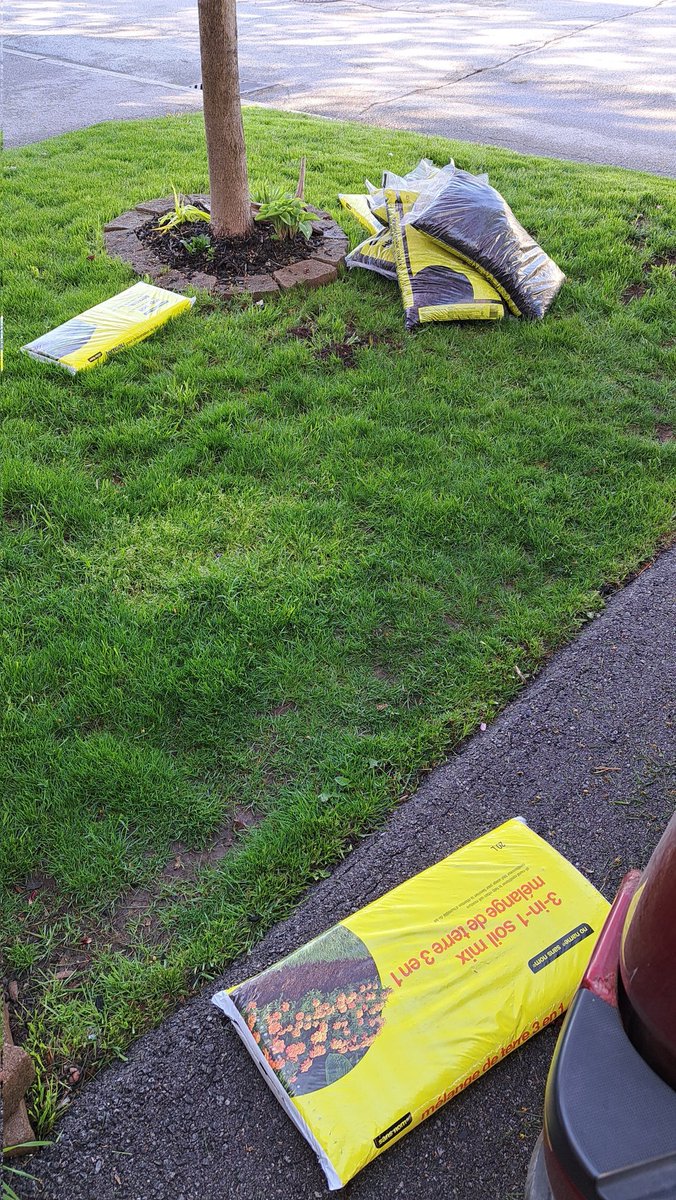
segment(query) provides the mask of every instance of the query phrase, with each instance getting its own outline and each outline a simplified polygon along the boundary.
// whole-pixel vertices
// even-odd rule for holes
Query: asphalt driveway
[[[611,898],[625,870],[645,863],[676,804],[676,694],[675,547],[610,600],[606,610],[530,684],[485,733],[474,738],[459,755],[429,775],[416,795],[395,813],[385,827],[354,850],[331,877],[314,888],[292,918],[271,931],[252,954],[132,1049],[127,1062],[113,1066],[85,1087],[59,1126],[59,1141],[28,1164],[43,1183],[16,1185],[20,1196],[59,1200],[302,1200],[326,1195],[323,1177],[313,1155],[260,1078],[256,1067],[209,998],[219,987],[250,976],[328,926],[512,815],[521,814]],[[372,1164],[342,1193],[353,1200],[405,1195],[410,1200],[521,1200],[529,1156],[541,1123],[544,1084],[556,1034],[553,1027],[523,1046]]]
[[[625,166],[670,175],[676,162],[676,59],[671,51],[676,27],[676,0],[416,0],[239,0],[241,90],[245,101],[504,146],[525,152]],[[164,0],[75,0],[8,0],[4,9],[5,145],[18,145],[108,119],[148,116],[200,107],[197,0],[168,7]]]

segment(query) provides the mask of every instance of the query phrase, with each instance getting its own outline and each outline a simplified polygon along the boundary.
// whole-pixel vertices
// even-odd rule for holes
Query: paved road
[[[541,154],[634,167],[669,175],[676,171],[676,0],[239,0],[241,82],[244,99],[273,106],[429,132]],[[17,145],[103,120],[185,110],[200,105],[196,0],[171,6],[159,0],[6,0],[4,18],[5,144]]]
[[[44,1185],[15,1184],[20,1195],[52,1200],[313,1200],[327,1194],[313,1155],[267,1089],[238,1040],[208,1000],[218,988],[250,976],[338,920],[510,816],[524,814],[531,825],[571,859],[610,898],[627,868],[644,865],[676,803],[676,688],[676,547],[616,596],[572,645],[563,650],[485,733],[474,738],[459,756],[429,775],[417,794],[394,814],[383,830],[361,844],[328,879],[315,887],[293,917],[273,930],[250,956],[133,1049],[126,1063],[114,1066],[85,1088],[61,1123],[59,1141],[30,1164]],[[543,1089],[556,1031],[547,1030],[504,1061],[371,1165],[346,1189],[350,1200],[406,1196],[408,1200],[522,1200],[527,1162],[541,1122]]]

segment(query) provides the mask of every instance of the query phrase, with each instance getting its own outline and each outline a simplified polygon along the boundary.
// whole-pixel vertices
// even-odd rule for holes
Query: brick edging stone
[[[139,238],[136,233],[152,217],[158,218],[171,210],[174,202],[172,197],[163,197],[143,202],[107,223],[104,228],[104,242],[107,253],[127,263],[138,275],[147,276],[158,286],[173,289],[193,288],[207,291],[225,298],[247,294],[256,300],[262,300],[296,286],[317,287],[334,282],[347,253],[348,241],[346,234],[328,212],[308,206],[314,230],[322,234],[322,240],[305,259],[269,273],[265,272],[245,277],[230,285],[220,283],[216,276],[198,271],[188,273],[163,264]],[[186,197],[190,203],[209,207],[209,195],[198,194]]]
[[[8,1151],[7,1147],[17,1147],[33,1140],[34,1135],[28,1116],[24,1096],[35,1077],[35,1069],[31,1059],[24,1049],[14,1044],[10,1027],[9,1013],[0,989],[0,1003],[2,1007],[2,1028],[0,1032],[2,1053],[0,1059],[0,1090],[2,1094],[2,1111],[0,1115],[1,1145],[7,1157],[13,1156],[18,1151]]]

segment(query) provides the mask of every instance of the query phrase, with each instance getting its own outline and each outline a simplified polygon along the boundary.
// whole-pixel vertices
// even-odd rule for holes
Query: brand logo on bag
[[[374,1138],[374,1144],[379,1150],[383,1147],[407,1128],[412,1122],[412,1117],[411,1112],[408,1112],[385,1130]]]
[[[593,934],[594,930],[588,923],[582,923],[557,941],[546,947],[539,953],[528,960],[528,966],[533,973],[537,973],[553,961],[574,947],[581,941]]]

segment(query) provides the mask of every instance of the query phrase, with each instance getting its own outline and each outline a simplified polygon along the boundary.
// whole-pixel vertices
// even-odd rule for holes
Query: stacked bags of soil
[[[504,315],[504,305],[515,315],[541,320],[553,302],[566,276],[517,220],[504,198],[491,186],[486,175],[477,176],[456,168],[452,161],[440,169],[424,158],[413,171],[403,177],[384,171],[380,189],[368,183],[366,196],[339,196],[340,201],[372,234],[345,259],[348,267],[362,267],[399,281],[407,329],[432,321],[498,319]]]

